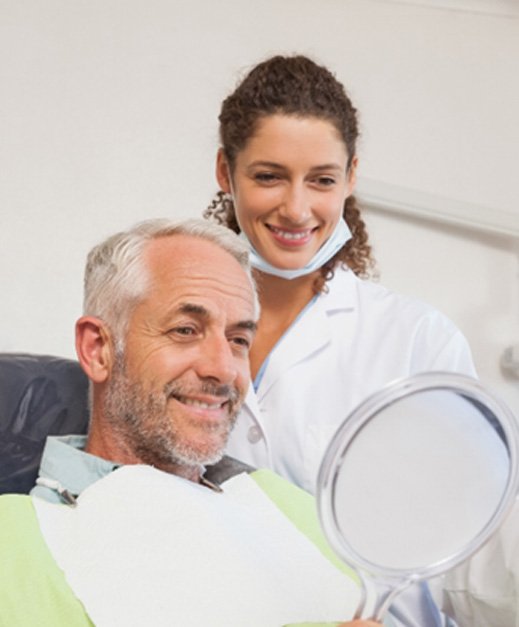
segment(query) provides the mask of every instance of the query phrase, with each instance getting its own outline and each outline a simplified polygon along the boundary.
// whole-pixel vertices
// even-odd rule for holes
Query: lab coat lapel
[[[271,354],[268,365],[257,393],[259,402],[261,401],[272,385],[290,367],[304,359],[324,346],[331,340],[327,322],[326,310],[322,307],[321,299],[317,299],[296,323],[280,340]]]
[[[271,387],[286,370],[320,350],[332,340],[329,323],[329,315],[334,311],[354,308],[354,298],[353,294],[355,277],[351,271],[343,271],[339,270],[331,283],[329,292],[319,296],[316,300],[290,328],[280,340],[270,355],[270,359],[265,373],[257,393],[258,399],[260,403]]]
[[[254,389],[252,380],[249,385],[248,391],[245,399],[244,406],[255,419],[261,424],[261,414],[257,394]]]

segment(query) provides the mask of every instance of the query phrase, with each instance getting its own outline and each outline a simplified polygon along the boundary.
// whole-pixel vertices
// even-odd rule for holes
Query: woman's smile
[[[302,247],[307,245],[311,241],[313,234],[317,231],[318,227],[301,229],[290,229],[279,227],[266,223],[266,227],[272,234],[272,236],[280,245],[290,247]]]

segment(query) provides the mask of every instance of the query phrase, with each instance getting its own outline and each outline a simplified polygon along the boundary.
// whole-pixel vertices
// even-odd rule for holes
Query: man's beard
[[[237,388],[203,381],[196,386],[187,386],[176,380],[169,382],[161,392],[147,392],[140,381],[132,381],[125,372],[124,357],[118,355],[116,360],[104,399],[104,415],[114,431],[115,437],[119,437],[136,457],[144,463],[165,469],[173,465],[191,467],[217,463],[222,457],[229,435],[235,423],[242,400]],[[182,421],[186,420],[181,411],[174,412],[169,405],[177,403],[171,397],[196,395],[206,394],[227,399],[228,419],[217,424],[201,423],[199,429],[203,436],[202,441],[194,442],[182,435]]]

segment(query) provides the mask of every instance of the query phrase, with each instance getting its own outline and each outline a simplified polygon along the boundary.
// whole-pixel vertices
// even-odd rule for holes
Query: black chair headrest
[[[26,493],[32,488],[35,482],[43,448],[47,435],[83,434],[88,430],[88,380],[77,362],[69,359],[43,355],[0,353],[0,493]]]

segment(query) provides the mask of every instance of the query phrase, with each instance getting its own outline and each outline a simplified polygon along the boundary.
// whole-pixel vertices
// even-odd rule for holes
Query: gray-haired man
[[[152,220],[109,238],[90,253],[86,267],[84,314],[76,324],[76,347],[79,360],[91,383],[91,421],[87,440],[48,440],[34,497],[1,497],[0,512],[10,542],[0,542],[0,558],[10,580],[0,584],[0,609],[10,627],[25,625],[154,625],[268,627],[307,621],[334,620],[351,616],[359,594],[355,583],[328,560],[287,518],[301,519],[314,536],[318,528],[310,498],[270,473],[241,474],[225,482],[223,491],[204,476],[205,466],[219,461],[249,382],[248,354],[259,311],[245,249],[237,237],[226,229],[197,220],[178,224]],[[284,513],[271,500],[276,493]],[[24,577],[24,588],[16,584]]]

